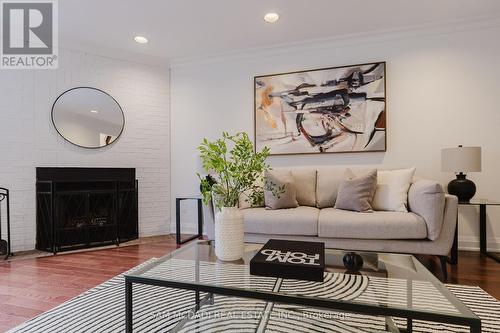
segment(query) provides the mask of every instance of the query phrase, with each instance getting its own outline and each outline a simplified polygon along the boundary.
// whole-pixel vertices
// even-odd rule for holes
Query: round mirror
[[[98,89],[89,87],[80,87],[70,89],[59,96],[54,103],[52,109],[52,121],[58,133],[66,140],[75,145],[86,148],[98,148],[107,146],[116,141],[123,131],[125,121],[123,112],[120,106],[116,100],[108,94]]]

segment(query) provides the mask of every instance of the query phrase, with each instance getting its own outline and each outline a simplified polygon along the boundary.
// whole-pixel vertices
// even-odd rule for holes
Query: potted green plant
[[[251,141],[246,133],[238,133],[234,135],[223,132],[222,137],[212,142],[204,139],[198,148],[203,167],[210,177],[202,177],[198,174],[201,183],[200,187],[205,205],[213,201],[217,211],[215,218],[215,251],[218,258],[225,261],[239,260],[243,254],[244,239],[243,216],[238,207],[241,194],[245,200],[255,205],[263,200],[263,190],[262,185],[265,171],[271,168],[265,161],[270,152],[266,146],[261,152],[255,152]]]

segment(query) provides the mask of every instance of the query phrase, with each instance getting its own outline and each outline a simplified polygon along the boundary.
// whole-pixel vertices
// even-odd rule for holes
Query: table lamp
[[[456,179],[449,182],[448,187],[448,192],[453,195],[457,196],[459,201],[463,202],[467,202],[476,194],[476,187],[473,181],[466,179],[466,172],[481,172],[481,147],[464,147],[461,145],[455,148],[446,148],[442,149],[442,171],[447,172],[456,172]]]

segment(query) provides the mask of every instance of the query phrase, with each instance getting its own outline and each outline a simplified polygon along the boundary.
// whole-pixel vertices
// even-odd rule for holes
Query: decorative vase
[[[244,250],[244,231],[243,216],[240,210],[236,207],[222,207],[215,217],[215,252],[218,259],[225,261],[234,261],[242,258]]]
[[[467,179],[464,173],[460,172],[460,173],[456,175],[456,179],[449,182],[448,187],[448,193],[458,197],[459,202],[469,202],[476,193],[476,188],[475,184],[471,180]]]
[[[348,272],[353,273],[359,272],[363,265],[364,264],[363,259],[360,255],[354,252],[349,252],[344,255],[343,259],[344,267],[346,268]]]

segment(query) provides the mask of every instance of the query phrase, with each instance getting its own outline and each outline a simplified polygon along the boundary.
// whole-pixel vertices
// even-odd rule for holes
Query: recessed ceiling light
[[[90,112],[96,114],[100,112],[97,110],[90,110]]]
[[[269,23],[274,23],[278,21],[280,17],[278,16],[280,15],[274,12],[272,12],[265,14],[264,19],[264,20]]]
[[[140,36],[135,36],[134,39],[137,43],[143,44],[148,43],[148,39],[146,37]]]

